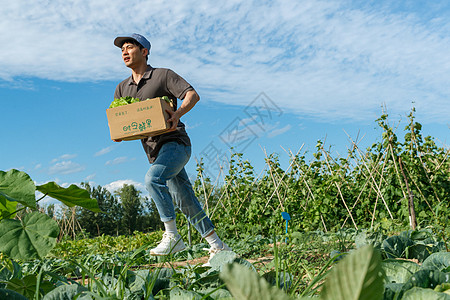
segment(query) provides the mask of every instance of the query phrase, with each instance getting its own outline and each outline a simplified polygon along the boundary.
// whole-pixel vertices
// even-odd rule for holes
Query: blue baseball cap
[[[133,33],[133,34],[125,36],[116,37],[116,38],[114,41],[114,45],[120,48],[122,47],[123,41],[130,39],[132,39],[136,41],[140,44],[145,48],[147,48],[150,53],[151,43],[143,36],[139,34]]]

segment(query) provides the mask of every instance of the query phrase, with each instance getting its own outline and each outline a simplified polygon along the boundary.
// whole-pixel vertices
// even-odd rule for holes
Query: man
[[[149,41],[141,35],[137,34],[117,37],[113,43],[122,50],[122,57],[125,64],[132,72],[131,76],[118,84],[115,91],[114,98],[129,96],[143,100],[158,97],[167,96],[173,101],[175,111],[168,111],[170,117],[168,121],[171,125],[170,132],[158,136],[145,138],[141,140],[145,152],[151,165],[145,177],[145,185],[158,210],[162,222],[164,222],[165,230],[163,237],[159,245],[149,252],[153,255],[166,255],[184,250],[186,246],[177,231],[175,210],[173,200],[190,222],[210,245],[210,259],[217,253],[224,250],[231,250],[215,233],[213,224],[204,211],[195,195],[184,167],[191,155],[191,144],[184,125],[179,119],[193,108],[200,98],[194,88],[181,77],[170,69],[154,68],[147,64],[148,57],[151,46]],[[177,110],[177,98],[184,101]]]

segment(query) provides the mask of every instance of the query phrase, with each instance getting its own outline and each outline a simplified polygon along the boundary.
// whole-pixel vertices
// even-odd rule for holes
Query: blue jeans
[[[202,237],[206,237],[214,230],[214,226],[208,216],[206,215],[195,194],[184,167],[189,160],[191,153],[191,147],[175,142],[167,142],[161,148],[156,159],[149,169],[145,177],[145,185],[158,210],[162,222],[167,222],[176,219],[174,200],[176,205],[183,213],[191,224],[198,230]]]

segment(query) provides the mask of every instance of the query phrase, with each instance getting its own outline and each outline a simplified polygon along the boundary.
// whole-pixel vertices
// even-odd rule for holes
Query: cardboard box
[[[155,136],[169,131],[170,124],[165,121],[170,117],[165,109],[174,111],[172,101],[168,102],[159,97],[117,107],[107,109],[106,111],[111,138],[113,140],[132,140],[141,139],[150,136]]]

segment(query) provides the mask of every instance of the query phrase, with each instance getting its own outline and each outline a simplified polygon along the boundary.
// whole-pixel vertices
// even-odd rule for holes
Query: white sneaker
[[[161,241],[158,245],[158,246],[150,250],[150,254],[156,256],[162,256],[171,254],[184,250],[186,247],[179,233],[175,234],[165,232]]]
[[[211,263],[210,263],[212,258],[218,253],[224,251],[232,251],[232,249],[227,245],[223,242],[222,241],[223,245],[222,248],[218,249],[219,248],[214,248],[212,247],[208,249],[209,248],[204,248],[204,250],[206,250],[209,252],[210,256],[208,260],[209,261],[202,265],[204,267],[211,267]]]

